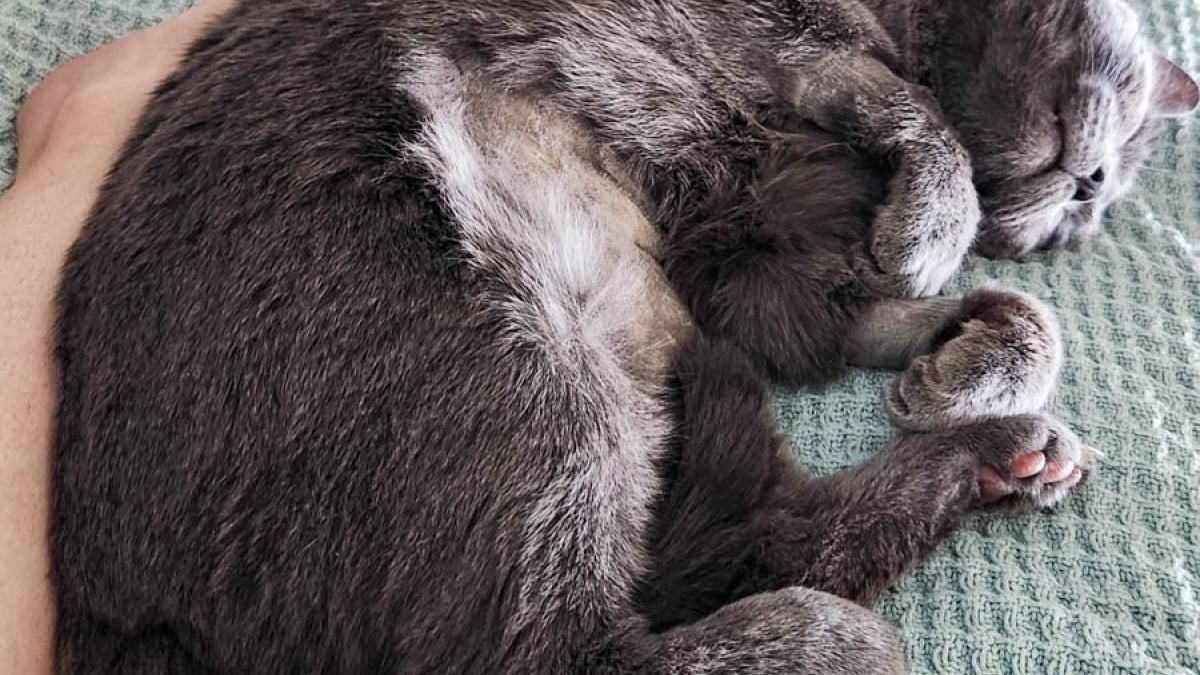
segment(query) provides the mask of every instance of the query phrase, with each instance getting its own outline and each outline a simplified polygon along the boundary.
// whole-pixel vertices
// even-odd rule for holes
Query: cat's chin
[[[1081,240],[1091,236],[1100,230],[1101,219],[1106,209],[1103,205],[1094,202],[1068,207],[1064,220],[1058,227],[1067,231],[1067,235],[1063,243],[1064,244]]]
[[[1001,225],[984,221],[981,225],[979,234],[973,245],[973,252],[986,258],[998,260],[1021,260],[1036,252],[1060,250],[1089,237],[1099,231],[1104,207],[1094,202],[1065,206],[1052,226],[1030,224],[1026,225],[1008,223]]]

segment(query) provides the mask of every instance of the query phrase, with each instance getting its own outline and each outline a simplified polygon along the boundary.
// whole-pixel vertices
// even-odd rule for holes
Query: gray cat
[[[242,3],[207,32],[155,95],[112,172],[65,269],[60,298],[61,405],[54,470],[52,556],[59,601],[57,671],[64,674],[495,673],[900,673],[905,669],[894,631],[867,607],[971,511],[983,506],[1052,507],[1088,474],[1094,458],[1069,429],[1043,412],[1063,356],[1054,318],[1040,302],[1011,290],[981,289],[962,299],[935,297],[973,243],[991,255],[1017,255],[1089,231],[1103,208],[1130,184],[1157,120],[1195,107],[1196,85],[1139,39],[1131,13],[1115,0],[1032,0],[858,3],[851,0],[284,0]],[[819,386],[855,363],[903,370],[887,396],[896,439],[865,464],[826,478],[797,468],[767,411],[767,381]]]

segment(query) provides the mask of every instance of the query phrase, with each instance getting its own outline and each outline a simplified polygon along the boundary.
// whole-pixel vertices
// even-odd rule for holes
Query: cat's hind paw
[[[1094,469],[1099,452],[1084,444],[1065,424],[1050,416],[1039,414],[1012,417],[982,426],[973,433],[987,435],[975,446],[981,449],[977,479],[980,497],[984,504],[1020,508],[1050,508],[1062,501],[1070,491],[1085,480]]]
[[[979,421],[1035,412],[1046,405],[1057,382],[1062,356],[1060,331],[1053,314],[1047,306],[1029,295],[1011,290],[984,288],[963,297],[958,321],[947,329],[932,352],[914,359],[909,366],[893,383],[887,392],[886,407],[891,421],[899,428],[915,431],[930,431],[949,429]]]

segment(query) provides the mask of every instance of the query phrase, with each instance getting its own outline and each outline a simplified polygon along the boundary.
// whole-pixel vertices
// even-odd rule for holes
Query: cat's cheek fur
[[[985,216],[982,226],[974,244],[976,252],[991,258],[1018,258],[1036,249],[1053,236],[1057,228],[1064,227],[1065,210],[1071,195],[1076,189],[1074,181],[1063,172],[1050,172],[1046,175],[1008,185],[983,200]]]

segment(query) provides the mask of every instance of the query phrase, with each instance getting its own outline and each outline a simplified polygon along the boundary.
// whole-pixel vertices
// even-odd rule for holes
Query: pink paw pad
[[[1045,454],[1041,452],[1030,452],[1015,456],[1010,464],[1010,468],[1014,477],[1022,479],[1034,477],[1043,471],[1047,467]]]
[[[1058,483],[1068,478],[1076,469],[1076,465],[1069,461],[1062,460],[1051,462],[1047,464],[1042,475],[1043,482],[1048,483]]]
[[[1041,452],[1030,452],[1016,455],[1010,462],[1009,467],[1013,479],[1023,480],[1038,477],[1042,484],[1059,486],[1069,489],[1079,483],[1083,475],[1083,469],[1070,460],[1057,460],[1048,462],[1045,454]],[[985,502],[995,502],[1015,492],[1017,488],[991,467],[982,467],[977,478],[981,496]]]

